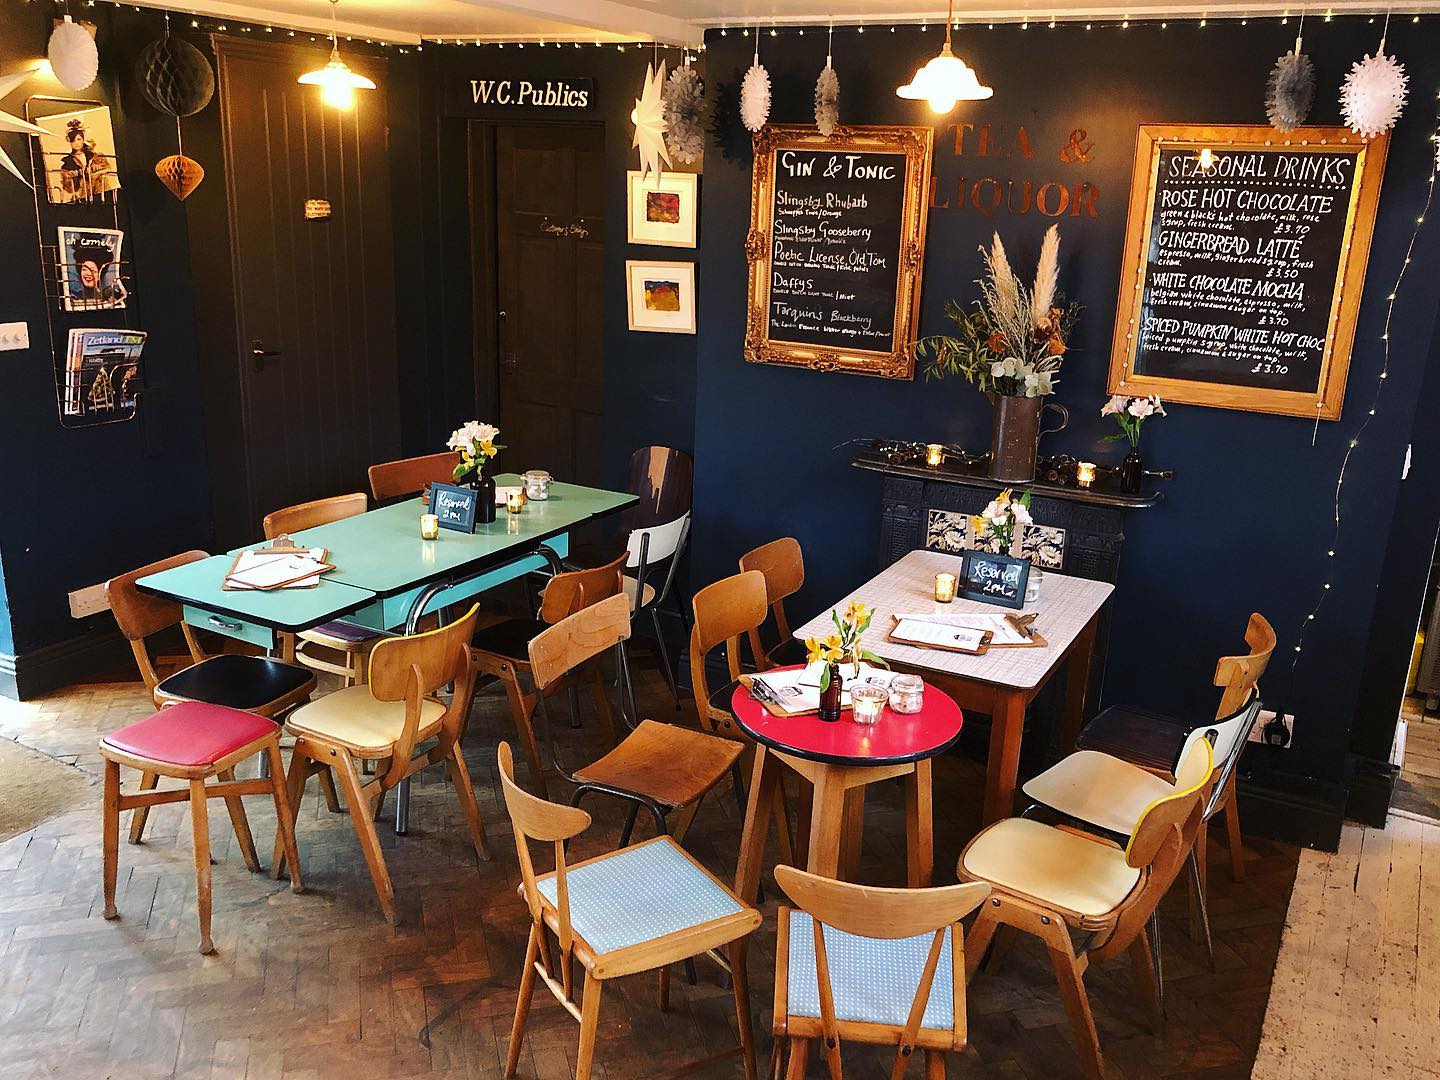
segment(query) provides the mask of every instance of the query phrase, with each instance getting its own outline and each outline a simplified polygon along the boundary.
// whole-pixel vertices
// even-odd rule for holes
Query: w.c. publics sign
[[[472,117],[521,112],[528,113],[579,113],[591,111],[594,104],[594,83],[590,77],[491,77],[477,75],[462,77],[452,77],[447,87],[447,115]]]

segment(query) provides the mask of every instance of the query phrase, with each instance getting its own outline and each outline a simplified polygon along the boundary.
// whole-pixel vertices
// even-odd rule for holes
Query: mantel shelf
[[[1163,501],[1163,493],[1150,484],[1140,493],[1132,494],[1110,487],[1083,489],[1072,484],[1048,481],[1040,478],[1025,484],[1010,484],[989,478],[984,465],[950,462],[934,467],[924,465],[892,462],[886,452],[878,450],[861,450],[852,459],[852,467],[883,474],[998,491],[1006,487],[1019,487],[1031,490],[1038,496],[1125,509],[1141,509],[1154,506]]]

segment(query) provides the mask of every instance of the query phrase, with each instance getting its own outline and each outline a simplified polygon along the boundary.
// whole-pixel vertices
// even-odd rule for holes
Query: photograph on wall
[[[77,329],[69,331],[62,409],[63,417],[80,419],[87,423],[100,423],[128,419],[134,416],[139,391],[142,387],[141,358],[147,336],[146,332],[120,329]]]
[[[62,306],[67,311],[125,308],[127,293],[121,273],[121,251],[124,233],[120,230],[83,228],[61,226],[58,230],[59,276]]]
[[[120,188],[113,127],[108,106],[97,105],[35,118],[34,122],[48,133],[39,138],[45,173],[48,198],[51,204],[66,204],[95,202],[114,195]]]
[[[630,261],[626,263],[629,330],[692,334],[696,332],[695,268],[694,263]]]
[[[697,239],[698,201],[698,175],[691,173],[666,172],[662,175],[653,174],[646,180],[638,170],[627,172],[627,242],[637,244],[695,248]]]

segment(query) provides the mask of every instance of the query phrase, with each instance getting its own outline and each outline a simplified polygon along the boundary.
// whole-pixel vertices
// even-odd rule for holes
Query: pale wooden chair
[[[378,630],[342,620],[334,620],[294,635],[282,635],[286,657],[308,668],[340,676],[347,688],[364,682],[370,650],[384,635]],[[262,520],[263,537],[272,541],[311,528],[362,514],[367,510],[367,497],[363,492],[310,501],[272,512]],[[340,656],[340,662],[335,662],[306,649],[307,644],[320,647]]]
[[[139,591],[137,580],[209,557],[205,551],[191,550],[111,578],[105,587],[108,603],[121,633],[129,642],[142,679],[157,708],[193,701],[250,712],[273,720],[308,699],[317,685],[314,674],[296,665],[265,657],[226,653],[208,656],[202,650],[178,603]],[[178,624],[192,663],[163,679],[158,674],[146,640]],[[237,814],[238,800],[226,801],[251,870],[258,869],[242,813]],[[151,804],[141,801],[126,804],[134,808],[128,841],[140,844]],[[152,791],[157,785],[159,773],[142,769],[139,791]],[[233,771],[229,766],[217,773],[223,781],[234,780]]]
[[[803,553],[798,540],[787,537],[772,541],[745,554],[739,561],[740,572],[756,570],[764,576],[767,602],[773,616],[778,642],[767,649],[763,643],[760,627],[756,627],[748,633],[752,652],[758,670],[804,662],[806,658],[804,643],[794,639],[783,602],[802,588],[805,580]]]
[[[746,961],[747,938],[761,923],[760,913],[742,902],[667,835],[572,865],[566,862],[566,844],[590,825],[592,819],[583,809],[553,804],[526,792],[515,781],[512,748],[502,741],[498,755],[503,794],[512,825],[531,925],[506,1061],[505,1077],[516,1073],[537,976],[568,1013],[581,1023],[575,1080],[588,1080],[593,1070],[602,992],[606,980],[659,969],[659,1008],[668,1010],[669,966],[705,953],[720,961],[719,949],[727,950],[746,1080],[756,1080]],[[531,841],[552,845],[555,871],[537,876],[528,847]],[[578,960],[584,972],[583,992],[577,1005],[572,960]],[[558,959],[550,946],[547,930],[558,940]],[[571,617],[585,620],[595,608]]]
[[[983,882],[919,889],[878,888],[841,882],[782,865],[775,868],[776,881],[798,907],[781,906],[778,913],[772,1075],[777,1075],[784,1046],[791,1048],[786,1078],[803,1078],[813,1039],[820,1042],[832,1080],[842,1080],[841,1049],[844,1040],[897,1048],[889,1076],[900,1080],[916,1050],[925,1050],[925,1073],[929,1080],[944,1080],[946,1054],[963,1052],[968,1043],[964,943],[960,920],[978,907],[991,892]]]
[[[549,627],[580,610],[620,593],[624,554],[603,567],[559,573],[549,580],[542,595],[537,619],[508,618],[478,630],[472,643],[474,660],[479,675],[500,681],[505,689],[520,740],[530,767],[530,786],[539,796],[546,797],[543,760],[532,723],[540,691],[529,688],[534,686],[528,643]],[[598,657],[548,689],[552,693],[583,680],[591,686],[603,729],[611,745],[615,740],[613,720]]]
[[[738,725],[728,706],[732,684],[743,673],[741,640],[756,630],[766,617],[766,585],[762,572],[750,570],[713,583],[696,593],[692,601],[694,618],[690,637],[689,656],[692,690],[703,730],[740,743],[748,757],[755,744]],[[780,862],[789,863],[805,860],[803,848],[797,847],[791,829],[783,784],[777,784],[771,808],[778,837]],[[708,655],[723,643],[730,683],[711,693],[706,667]],[[743,821],[746,806],[739,762],[734,773],[734,786]]]
[[[1007,818],[986,828],[969,843],[960,857],[956,875],[963,881],[986,882],[993,894],[982,906],[966,942],[966,977],[972,978],[993,941],[1001,951],[1017,931],[1032,934],[1045,944],[1085,1074],[1097,1080],[1105,1076],[1103,1058],[1083,979],[1088,966],[1128,951],[1137,988],[1146,995],[1156,1036],[1163,1034],[1164,1012],[1158,905],[1181,870],[1199,829],[1214,767],[1210,743],[1205,737],[1195,741],[1177,770],[1177,782],[1171,792],[1147,806],[1123,846],[1081,831],[1024,818]],[[1070,928],[1085,934],[1077,954]]]
[[[296,738],[287,777],[291,814],[297,817],[311,763],[324,763],[337,773],[385,918],[393,925],[397,920],[392,886],[374,823],[383,794],[423,768],[444,761],[479,858],[489,859],[487,841],[458,738],[471,703],[475,672],[467,648],[479,612],[476,604],[462,618],[429,632],[383,640],[371,651],[369,682],[324,696],[289,715],[285,729]],[[372,779],[362,782],[356,761],[390,759]],[[437,690],[453,682],[453,694],[448,705],[436,698]],[[285,860],[277,845],[273,863],[274,876],[279,877]]]
[[[372,495],[377,502],[386,503],[396,499],[418,494],[432,482],[451,483],[458,457],[453,450],[376,464],[369,467],[368,476]]]
[[[103,736],[99,748],[105,761],[103,815],[103,868],[104,918],[115,919],[119,914],[115,903],[118,857],[119,814],[129,808],[137,812],[155,805],[184,801],[190,802],[201,954],[214,953],[211,931],[212,883],[207,803],[210,798],[224,798],[247,865],[253,873],[260,869],[240,796],[270,792],[277,812],[277,848],[283,847],[291,859],[293,892],[303,891],[279,749],[280,727],[271,720],[245,711],[186,700]],[[187,787],[163,791],[145,790],[133,795],[120,794],[120,765],[140,770],[145,777],[163,776],[185,781]],[[266,754],[272,770],[267,778],[236,781],[232,770],[238,763],[258,754]],[[206,784],[210,778],[220,778],[220,783]]]

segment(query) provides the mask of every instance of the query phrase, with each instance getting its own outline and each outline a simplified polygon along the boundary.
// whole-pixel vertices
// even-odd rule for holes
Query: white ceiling
[[[341,0],[337,10],[342,33],[394,43],[436,39],[479,40],[644,41],[700,44],[705,28],[749,23],[823,25],[829,21],[891,23],[944,21],[946,8],[927,0]],[[1009,0],[958,0],[954,16],[961,21],[1005,21],[1095,18],[1236,17],[1299,12],[1302,3],[1282,0],[1173,0]],[[329,0],[149,0],[149,6],[308,30],[330,29]],[[1312,17],[1321,12],[1384,13],[1383,1],[1343,0],[1328,5],[1322,0],[1309,6]],[[1394,14],[1440,13],[1440,0],[1422,0],[1394,10]]]

